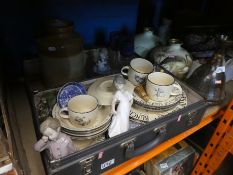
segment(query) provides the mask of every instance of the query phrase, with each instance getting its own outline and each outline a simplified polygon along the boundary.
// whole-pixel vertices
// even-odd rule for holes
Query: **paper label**
[[[98,159],[101,159],[103,156],[104,152],[102,151],[103,152],[99,152],[98,157]]]
[[[222,67],[217,67],[215,71],[215,73],[218,73],[225,72],[225,66],[220,66]]]
[[[101,165],[101,170],[102,170],[114,164],[115,163],[115,159],[112,159],[102,164]]]
[[[160,167],[164,169],[167,168],[168,168],[168,164],[167,163],[164,163],[160,164]]]
[[[180,116],[178,117],[177,121],[178,123],[181,119],[182,115],[178,115]]]
[[[56,51],[56,47],[54,47],[50,46],[49,48],[48,46],[48,50],[52,52]]]
[[[215,84],[221,84],[223,82],[221,80],[217,80],[216,79]]]

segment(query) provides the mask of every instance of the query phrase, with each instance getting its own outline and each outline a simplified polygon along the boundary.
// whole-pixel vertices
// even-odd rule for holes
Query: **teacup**
[[[123,75],[127,76],[129,81],[136,86],[138,86],[144,84],[146,82],[146,78],[148,75],[149,74],[153,72],[154,68],[153,69],[153,64],[149,61],[145,59],[139,58],[135,58],[130,62],[130,66],[124,66],[121,70],[122,75]],[[129,72],[126,72],[127,71]]]
[[[175,84],[175,79],[170,75],[166,73],[160,72],[154,72],[150,74],[149,74],[147,78],[146,85],[146,91],[150,99],[154,100],[155,101],[164,101],[168,99],[172,95],[178,95],[182,93],[182,88],[177,84]]]
[[[98,100],[94,97],[90,95],[79,95],[70,99],[68,103],[67,107],[61,109],[59,113],[62,118],[69,118],[71,123],[75,126],[79,127],[80,126],[86,126],[95,120],[96,118],[99,106],[98,104]],[[65,113],[65,112],[69,114],[68,115],[66,114]]]

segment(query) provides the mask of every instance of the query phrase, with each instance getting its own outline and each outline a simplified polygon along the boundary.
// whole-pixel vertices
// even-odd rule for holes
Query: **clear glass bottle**
[[[202,65],[195,70],[188,80],[188,84],[195,89],[204,97],[209,101],[212,102],[217,102],[221,101],[224,97],[225,87],[225,74],[224,57],[225,55],[224,48],[223,48],[218,51],[215,54],[213,58],[210,63],[211,64],[206,64]]]

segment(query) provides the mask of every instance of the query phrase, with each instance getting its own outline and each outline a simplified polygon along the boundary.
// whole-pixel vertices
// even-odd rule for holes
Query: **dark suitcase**
[[[117,136],[95,144],[73,154],[58,160],[51,160],[48,150],[41,153],[43,161],[47,174],[75,175],[80,174],[86,175],[93,174],[100,174],[120,164],[133,157],[141,154],[149,150],[164,141],[198,124],[202,118],[205,111],[208,105],[203,98],[185,84],[177,80],[180,84],[185,92],[186,92],[188,104],[185,108],[178,110],[152,121],[137,127]],[[49,89],[51,90],[39,91],[31,90],[31,103],[34,115],[34,124],[38,139],[42,136],[39,131],[39,125],[47,116],[51,116],[51,112],[53,107],[56,102],[56,96],[59,89]],[[88,85],[95,81],[95,79],[83,82],[84,85]]]

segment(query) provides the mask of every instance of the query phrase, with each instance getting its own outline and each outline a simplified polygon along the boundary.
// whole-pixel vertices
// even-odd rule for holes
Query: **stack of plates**
[[[155,101],[150,99],[150,100],[146,102],[147,101],[145,101],[134,92],[133,97],[134,95],[134,104],[139,105],[137,106],[142,107],[148,110],[154,111],[167,110],[170,108],[174,107],[177,103],[178,104],[182,97],[182,94],[178,95],[170,96],[170,98],[164,101]],[[181,86],[177,83],[175,83],[175,84]]]
[[[106,132],[109,126],[111,121],[110,110],[110,106],[103,106],[99,109],[97,119],[88,125],[88,127],[82,127],[84,126],[77,127],[73,125],[72,124],[69,119],[62,118],[59,113],[60,109],[60,107],[56,104],[53,109],[52,113],[53,117],[58,119],[60,121],[61,125],[62,132],[63,132],[74,137],[76,137],[76,139],[82,140],[95,138]]]
[[[134,103],[131,109],[130,115],[130,119],[137,122],[142,123],[144,123],[149,122],[158,118],[166,115],[170,113],[174,112],[187,106],[187,97],[184,91],[182,91],[182,94],[174,96],[169,96],[171,97],[167,100],[163,101],[158,101],[150,100],[147,102],[145,101],[134,92],[133,97],[134,95]],[[177,82],[175,83],[178,85],[179,85]]]
[[[53,117],[58,119],[60,121],[61,127],[62,132],[63,132],[71,136],[76,140],[80,140],[95,139],[99,137],[105,133],[108,128],[110,124],[111,120],[110,112],[111,112],[110,106],[101,106],[98,111],[96,118],[97,119],[93,121],[87,126],[78,126],[80,127],[75,126],[71,123],[69,119],[61,118],[60,113],[61,108],[67,107],[68,103],[69,100],[74,97],[79,95],[86,94],[87,92],[85,87],[83,84],[75,82],[71,82],[66,84],[59,90],[57,97],[57,103],[54,107],[52,113]]]

